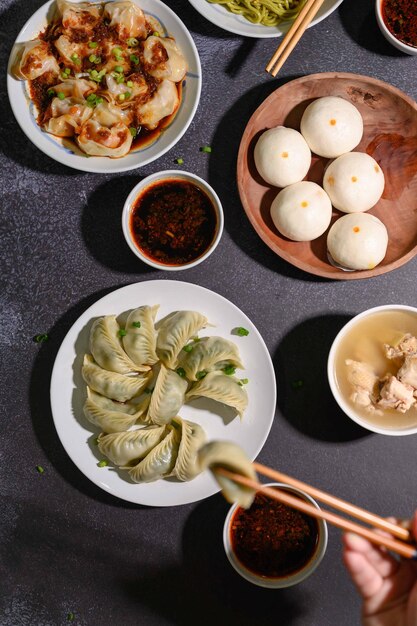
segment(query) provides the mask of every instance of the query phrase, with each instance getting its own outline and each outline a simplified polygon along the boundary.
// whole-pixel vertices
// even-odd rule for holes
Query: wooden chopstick
[[[318,509],[311,504],[304,501],[277,488],[267,487],[258,482],[227,470],[219,467],[215,471],[232,480],[238,483],[251,488],[271,498],[298,510],[306,514],[316,518],[322,519],[346,531],[354,533],[367,539],[371,542],[377,545],[383,546],[396,553],[406,558],[417,560],[417,550],[415,546],[387,537],[328,511],[322,509]]]
[[[338,498],[298,480],[284,474],[261,464],[255,462],[253,465],[255,471],[278,482],[282,482],[299,489],[316,499],[332,507],[375,527],[388,532],[406,542],[410,542],[412,539],[408,529],[392,523],[383,518]]]
[[[283,39],[267,66],[266,71],[271,73],[271,75],[275,77],[300,39],[307,28],[317,13],[324,1],[325,0],[308,0],[304,6]]]

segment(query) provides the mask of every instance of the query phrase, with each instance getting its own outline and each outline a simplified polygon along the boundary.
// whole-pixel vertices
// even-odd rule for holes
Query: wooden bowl
[[[278,88],[259,106],[250,119],[243,134],[238,155],[237,172],[237,181],[242,204],[253,226],[261,238],[274,252],[293,265],[309,273],[332,279],[359,279],[373,277],[396,269],[411,259],[417,252],[417,104],[408,96],[393,86],[373,78],[347,73],[320,73],[296,79]],[[317,239],[310,242],[293,242],[282,236],[275,227],[270,216],[270,205],[279,190],[265,183],[256,170],[253,155],[254,147],[262,132],[272,127],[282,125],[299,130],[301,117],[306,107],[316,98],[329,95],[342,97],[358,107],[364,121],[364,132],[362,140],[355,150],[369,153],[378,161],[385,175],[385,187],[382,199],[368,212],[380,218],[387,228],[389,237],[387,253],[383,261],[374,270],[348,271],[335,267],[329,262],[327,254],[327,232]],[[305,179],[321,184],[327,159],[313,155],[312,164]],[[343,214],[333,209],[332,223]]]

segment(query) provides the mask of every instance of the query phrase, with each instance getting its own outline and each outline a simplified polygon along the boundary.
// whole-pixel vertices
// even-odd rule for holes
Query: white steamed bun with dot
[[[305,140],[299,132],[293,129],[279,126],[265,131],[257,141],[254,152],[255,165],[260,175],[267,183],[279,187],[284,187],[300,181],[305,177],[309,169],[311,162],[311,152]]]
[[[363,119],[357,108],[345,99],[333,96],[326,96],[316,100],[307,107],[302,117],[300,127],[301,132],[312,152],[320,156],[328,158],[334,158],[352,150],[360,143],[363,133]]]
[[[334,207],[345,213],[354,213],[367,211],[375,205],[382,195],[385,182],[383,173],[377,162],[369,154],[358,152],[353,152],[344,154],[331,162],[324,174],[323,187],[328,194]]]
[[[280,191],[272,203],[271,208],[271,217],[276,227],[283,236],[295,241],[311,241],[323,234],[330,224],[332,212],[331,202],[326,192],[316,183],[303,181],[291,185]]]
[[[382,261],[386,253],[388,242],[388,234],[385,225],[373,215],[365,213],[356,213],[343,216],[332,225],[327,238],[327,248],[333,260],[338,264],[349,269],[360,270],[373,269]]]

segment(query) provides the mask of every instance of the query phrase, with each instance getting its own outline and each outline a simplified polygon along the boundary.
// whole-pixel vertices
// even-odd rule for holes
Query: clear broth
[[[400,310],[378,312],[359,320],[346,334],[340,342],[335,358],[334,370],[337,387],[347,404],[362,418],[371,424],[384,428],[401,429],[409,428],[417,425],[417,408],[412,408],[404,414],[391,409],[384,409],[382,415],[375,415],[362,408],[350,400],[352,389],[347,379],[346,359],[352,359],[370,364],[378,377],[382,377],[387,373],[397,374],[398,368],[393,361],[387,359],[384,353],[383,344],[395,345],[407,332],[417,336],[417,314],[410,311]]]

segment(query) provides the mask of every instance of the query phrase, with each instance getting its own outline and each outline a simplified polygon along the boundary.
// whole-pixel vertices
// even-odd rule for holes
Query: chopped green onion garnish
[[[227,365],[223,368],[223,372],[227,375],[234,375],[236,371],[236,369],[234,366],[230,365]]]
[[[204,153],[210,153],[212,152],[212,148],[209,146],[208,145],[200,147],[200,151]]]
[[[188,353],[192,351],[193,350],[193,346],[190,344],[188,344],[183,347],[183,351],[187,352]]]
[[[127,87],[132,88],[133,86],[133,82],[129,80],[129,81],[126,82]]]
[[[203,378],[207,375],[207,371],[203,370],[196,373],[196,378],[197,380],[201,380]]]
[[[123,93],[118,95],[118,99],[121,101],[124,101],[125,99],[125,94]]]
[[[127,331],[123,329],[119,329],[118,332],[119,337],[122,337],[127,335]]]
[[[137,46],[139,42],[138,41],[137,39],[132,37],[127,39],[126,42],[129,47],[133,47]]]
[[[141,323],[140,321],[136,321],[132,323],[132,326],[136,328],[141,328]],[[132,129],[130,129],[129,129],[132,134],[133,136]],[[135,131],[136,134],[136,129],[133,129]]]
[[[98,97],[96,100],[96,105],[98,105],[102,103],[104,101],[102,97]]]
[[[97,55],[93,54],[88,57],[88,58],[91,63],[95,63],[96,64],[101,62],[101,58],[96,56]]]
[[[119,65],[115,67],[114,70],[114,71],[119,73],[122,72],[123,72],[123,67]]]
[[[108,461],[106,460],[102,460],[97,463],[97,466],[101,468],[101,467],[105,467],[108,466]]]
[[[122,48],[118,46],[117,46],[113,48],[112,52],[115,53],[120,53],[122,50]]]
[[[293,389],[297,389],[303,386],[303,384],[304,384],[302,380],[296,380],[291,383],[293,388]]]
[[[130,91],[126,91],[125,94],[125,98],[128,99],[130,98],[132,94],[131,93]]]
[[[249,380],[248,378],[243,378],[245,379],[240,379],[238,382],[239,385],[242,386],[248,384]]]
[[[55,96],[55,90],[51,88],[49,90],[48,88],[47,94],[50,98],[51,97]]]
[[[136,65],[139,64],[139,58],[135,55],[131,54],[133,55],[130,55],[130,61]]]
[[[184,159],[182,158],[176,158],[175,161],[175,163],[179,164],[177,165],[182,165],[184,163]]]
[[[70,622],[74,621],[75,617],[75,614],[73,612],[69,612],[67,615],[67,621],[72,621]]]
[[[101,81],[103,77],[106,73],[106,71],[107,70],[103,69],[99,72],[96,71],[98,70],[93,69],[92,70],[88,70],[91,80],[92,80],[98,83],[101,82]]]
[[[124,81],[124,76],[122,75],[117,75],[116,79],[116,83],[119,84],[123,83]]]
[[[195,337],[192,337],[192,341],[196,343],[199,342],[200,342],[201,339],[197,336],[193,336]]]
[[[237,334],[239,336],[246,336],[249,334],[249,330],[243,327],[236,327],[238,328],[234,329],[236,335]]]
[[[72,59],[70,60],[76,61],[74,60],[78,59],[78,55],[79,54],[76,53],[72,54],[70,58]]]
[[[176,370],[177,374],[181,377],[184,378],[186,374],[184,369],[182,367],[178,367]]]
[[[45,470],[44,469],[42,466],[38,465],[37,464],[36,469],[39,472],[37,473],[43,474]]]
[[[57,95],[57,97],[61,100],[65,99],[65,94],[62,92],[58,92]]]
[[[48,334],[39,334],[34,337],[34,341],[37,343],[42,343],[48,340],[49,338]]]
[[[133,127],[129,127],[129,130],[133,138],[135,138],[137,134],[137,129]],[[139,326],[137,327],[140,327],[140,322],[138,322]],[[135,323],[132,324],[135,325]]]
[[[94,49],[98,47],[98,43],[96,42],[90,41],[88,44],[88,46],[89,48]]]
[[[79,59],[75,59],[74,63],[76,64],[74,65],[80,66],[81,64],[81,60]]]
[[[65,68],[63,71],[64,74],[69,75],[71,73],[71,69],[69,68]]]
[[[160,37],[160,33],[158,31],[154,31],[153,34],[153,36],[158,37]]]
[[[86,99],[89,102],[94,102],[96,99],[96,95],[93,93],[92,93],[88,95]]]

